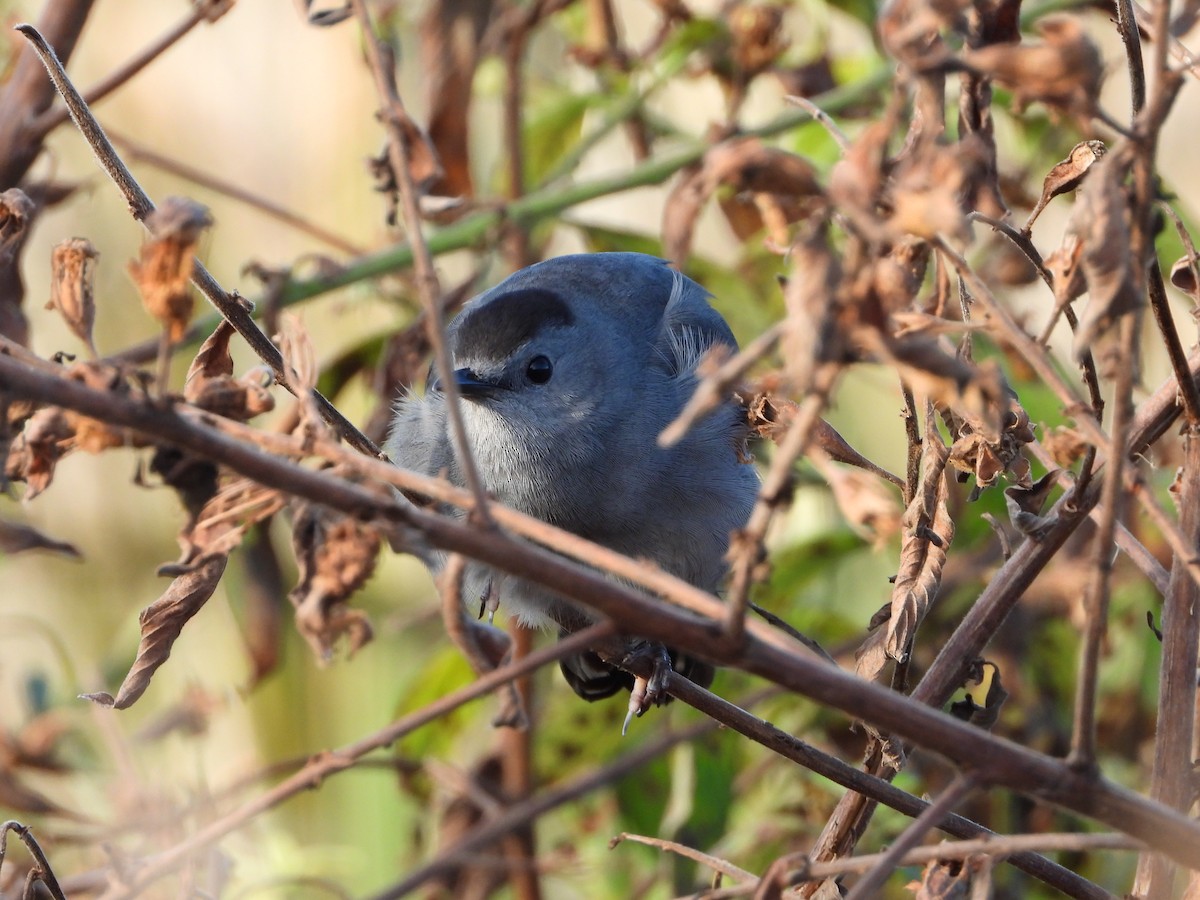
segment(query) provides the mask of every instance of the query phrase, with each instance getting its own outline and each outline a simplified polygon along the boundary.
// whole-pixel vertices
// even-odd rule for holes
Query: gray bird
[[[695,365],[709,348],[720,345],[736,351],[735,339],[703,288],[654,257],[635,253],[599,253],[559,257],[522,269],[469,302],[448,328],[447,335],[467,436],[485,489],[501,503],[630,556],[648,559],[697,587],[714,593],[726,572],[725,557],[732,531],[745,525],[760,483],[746,452],[747,424],[732,401],[713,411],[672,448],[658,447],[657,436],[679,413],[696,388]],[[449,430],[444,395],[432,374],[424,396],[407,395],[398,402],[386,450],[397,465],[463,485],[461,469]],[[595,621],[591,612],[536,584],[472,563],[463,574],[463,601],[472,609],[488,597],[529,625],[573,632]],[[653,703],[669,700],[656,682],[636,685],[632,676],[591,652],[562,660],[561,669],[573,689],[587,700],[598,700],[624,689],[632,690],[631,711],[640,714]],[[628,650],[648,653],[658,673],[667,665],[704,687],[712,682],[710,665],[647,641],[633,641]],[[446,561],[445,554],[434,552],[424,559],[436,576]]]

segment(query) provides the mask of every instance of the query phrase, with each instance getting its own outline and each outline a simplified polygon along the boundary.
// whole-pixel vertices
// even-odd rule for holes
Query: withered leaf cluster
[[[130,262],[128,270],[138,288],[147,311],[161,323],[169,340],[176,343],[183,335],[191,318],[194,302],[189,286],[194,266],[195,253],[201,234],[213,223],[207,209],[191,200],[171,196],[145,220],[152,236],[144,245],[138,260]]]

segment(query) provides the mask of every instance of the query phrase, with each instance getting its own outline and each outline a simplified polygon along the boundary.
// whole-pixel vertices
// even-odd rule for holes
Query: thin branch
[[[559,642],[500,668],[400,719],[373,734],[315,758],[301,769],[271,789],[245,802],[238,808],[203,827],[175,846],[146,860],[110,899],[136,896],[147,886],[183,865],[193,853],[212,844],[269,809],[339,773],[352,768],[357,760],[369,753],[386,747],[415,730],[441,718],[466,703],[486,695],[516,678],[570,654],[587,648],[590,643],[613,633],[612,625],[601,623],[571,635]]]
[[[964,774],[957,777],[897,838],[849,893],[846,900],[868,900],[880,890],[901,859],[921,841],[931,828],[936,827],[941,819],[968,796],[980,787],[978,780],[972,774]]]
[[[810,388],[790,424],[787,433],[779,443],[761,487],[755,506],[747,523],[735,536],[731,546],[732,572],[724,621],[725,633],[734,646],[740,641],[744,630],[750,592],[763,551],[763,541],[776,510],[784,501],[792,476],[792,466],[803,453],[824,408],[837,375],[837,366],[826,365],[815,370]]]
[[[55,87],[63,98],[78,129],[88,143],[101,167],[110,177],[124,196],[135,219],[143,222],[154,209],[154,204],[123,163],[88,107],[69,80],[57,55],[32,25],[17,25],[16,29],[25,35],[37,52]],[[241,298],[226,292],[198,259],[194,261],[192,281],[247,342],[255,354],[270,366],[278,383],[293,393],[281,354],[272,342],[258,328]],[[321,414],[347,442],[364,453],[379,457],[381,450],[343,416],[323,395],[313,388],[311,395]]]
[[[490,524],[487,493],[479,474],[467,437],[461,411],[458,386],[454,376],[453,362],[446,342],[444,318],[439,302],[441,291],[429,246],[422,231],[418,196],[411,172],[408,137],[403,126],[408,118],[396,86],[389,52],[375,32],[365,0],[349,0],[363,31],[365,49],[382,107],[381,116],[388,133],[388,155],[394,178],[399,189],[403,216],[412,253],[418,291],[426,318],[427,333],[444,395],[451,434],[463,477],[476,502],[473,513],[481,525]]]
[[[1136,368],[1138,327],[1135,314],[1125,314],[1119,323],[1120,353],[1114,390],[1112,428],[1115,451],[1107,460],[1100,503],[1101,517],[1094,536],[1092,563],[1085,602],[1086,622],[1080,656],[1069,761],[1076,768],[1090,769],[1096,766],[1095,723],[1100,658],[1107,628],[1113,561],[1114,533],[1124,507],[1123,477],[1127,454],[1123,450],[1131,416],[1133,379]]]
[[[756,880],[754,874],[738,867],[728,861],[712,855],[701,852],[693,848],[675,841],[652,837],[626,832],[622,832],[609,841],[609,849],[615,849],[621,842],[628,841],[670,852],[708,867],[718,874],[730,878],[738,882],[744,882]]]
[[[158,153],[128,137],[115,132],[110,128],[108,134],[113,143],[121,147],[132,161],[140,161],[257,209],[268,216],[352,256],[360,256],[366,253],[366,249],[274,202],[219,177],[177,160]]]
[[[93,105],[126,83],[185,36],[202,21],[214,22],[231,9],[233,4],[224,0],[204,0],[193,4],[191,11],[154,42],[88,90],[81,93],[86,104]],[[64,106],[52,108],[44,112],[29,125],[30,129],[40,139],[70,118],[72,113]]]
[[[14,820],[8,820],[0,824],[0,866],[3,863],[7,849],[7,838],[10,831],[18,836],[34,860],[35,864],[30,873],[27,884],[41,882],[55,900],[67,900],[50,864],[42,849],[34,837],[30,828]],[[32,896],[33,892],[29,891],[27,895]]]
[[[1193,762],[1195,751],[1193,739],[1197,694],[1196,676],[1200,643],[1200,590],[1182,571],[1178,561],[1173,567],[1170,585],[1162,611],[1161,625],[1163,648],[1161,666],[1154,762],[1151,779],[1150,796],[1184,811],[1190,807],[1194,793]],[[1178,500],[1184,532],[1200,547],[1200,439],[1195,428],[1186,428],[1183,441],[1183,463],[1180,470]],[[1140,897],[1169,896],[1175,875],[1174,866],[1157,854],[1145,853],[1140,858],[1133,894]]]
[[[803,109],[811,115],[813,119],[822,125],[834,140],[844,156],[850,147],[850,141],[831,116],[810,99],[800,95],[786,95],[783,100]]]
[[[0,388],[23,397],[79,411],[113,425],[129,428],[217,461],[260,483],[359,516],[393,523],[398,537],[423,541],[438,549],[461,552],[488,565],[537,582],[650,639],[685,645],[699,657],[721,665],[736,666],[865,721],[965,766],[987,770],[989,780],[1123,830],[1185,864],[1200,866],[1200,823],[1098,777],[1083,776],[1060,761],[1001,738],[831,666],[767,624],[748,619],[742,643],[732,648],[712,617],[702,619],[617,582],[603,574],[495,530],[482,530],[468,522],[417,509],[395,497],[298,464],[229,438],[170,409],[93,388],[67,378],[45,375],[0,354]]]

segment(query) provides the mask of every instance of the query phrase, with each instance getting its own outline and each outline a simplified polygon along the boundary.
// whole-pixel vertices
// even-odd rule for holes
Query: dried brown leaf
[[[296,396],[301,413],[298,429],[309,436],[329,430],[312,397],[312,390],[316,385],[319,374],[315,350],[310,336],[299,317],[292,315],[283,315],[280,321],[280,333],[275,337],[287,368],[288,380]]]
[[[718,188],[729,188],[735,195],[746,194],[751,198],[746,202],[727,207],[737,212],[730,222],[747,235],[762,229],[765,215],[779,217],[776,226],[802,219],[822,193],[814,167],[796,155],[764,145],[757,138],[738,138],[723,142],[709,149],[700,163],[684,171],[667,199],[663,216],[663,244],[665,257],[681,263],[688,258],[695,224],[705,204]],[[755,195],[768,195],[770,202],[754,203]]]
[[[925,864],[920,882],[911,882],[905,887],[914,893],[914,900],[967,900],[971,895],[972,884],[971,869],[963,861],[951,860],[940,861],[935,860]]]
[[[809,457],[829,486],[840,511],[854,531],[878,547],[900,530],[902,509],[894,493],[883,487],[879,479],[860,470],[846,470],[835,465],[822,454],[810,453]]]
[[[78,558],[82,555],[73,545],[49,537],[32,527],[0,519],[0,553],[14,554],[32,550],[47,550]]]
[[[1185,255],[1174,263],[1170,272],[1170,280],[1171,284],[1188,295],[1195,303],[1200,301],[1200,285],[1197,281],[1197,273],[1192,259]]]
[[[371,639],[372,633],[368,618],[361,611],[348,608],[346,601],[373,573],[381,543],[379,529],[324,507],[298,501],[294,503],[293,544],[299,569],[299,582],[288,596],[296,609],[296,625],[321,662],[328,661],[338,640],[345,635],[351,655]]]
[[[931,252],[930,245],[924,240],[908,236],[897,240],[887,253],[877,258],[870,269],[871,279],[870,288],[879,308],[885,314],[908,310],[913,304],[924,280]]]
[[[274,399],[268,390],[275,383],[271,370],[260,365],[238,379],[232,377],[233,361],[229,351],[229,340],[235,332],[226,320],[222,321],[202,346],[189,369],[183,391],[185,399],[194,405],[230,419],[245,421],[274,408]]]
[[[1041,442],[1044,449],[1049,453],[1055,464],[1062,468],[1067,468],[1084,456],[1090,445],[1086,439],[1076,430],[1068,426],[1058,425],[1047,430]]]
[[[87,699],[104,706],[123,710],[136,702],[149,686],[153,675],[168,659],[173,645],[185,625],[203,606],[213,594],[226,567],[227,556],[219,555],[201,559],[191,568],[176,577],[161,597],[143,610],[140,616],[141,638],[136,658],[115,697],[105,692],[82,695]]]
[[[1077,188],[1092,165],[1102,157],[1106,151],[1104,143],[1098,140],[1089,140],[1078,143],[1074,146],[1067,158],[1056,164],[1045,177],[1041,195],[1022,230],[1025,234],[1029,233],[1038,217],[1052,198]]]
[[[1058,470],[1051,470],[1030,485],[1014,485],[1004,490],[1007,510],[1011,521],[1018,531],[1037,541],[1056,523],[1056,517],[1039,515],[1057,479]]]
[[[941,442],[931,405],[927,411],[923,440],[919,488],[903,516],[905,535],[901,548],[900,563],[893,588],[885,647],[888,656],[902,663],[908,658],[915,632],[937,595],[949,545],[953,539],[955,528],[946,504],[947,494],[945,472],[950,450]]]
[[[803,227],[792,249],[792,270],[783,292],[787,317],[780,343],[785,370],[794,391],[805,392],[817,364],[842,359],[848,352],[838,326],[840,304],[838,288],[842,275],[838,259],[830,250],[827,230],[822,223],[813,222]]]
[[[928,240],[943,236],[960,246],[969,243],[971,236],[965,206],[968,198],[974,196],[985,163],[984,146],[979,136],[974,135],[949,145],[925,140],[904,157],[887,189],[887,202],[892,210],[886,224],[895,236],[912,235]]]
[[[1071,114],[1086,125],[1094,114],[1104,72],[1103,60],[1098,49],[1084,31],[1079,17],[1061,14],[1048,16],[1040,20],[1038,28],[1043,38],[1042,43],[1022,44],[996,44],[963,50],[961,58],[971,69],[991,77],[1012,92],[1018,109],[1036,100]]]
[[[1081,316],[1074,343],[1076,358],[1081,358],[1122,315],[1140,307],[1144,301],[1135,269],[1136,264],[1128,250],[1131,245],[1131,232],[1128,220],[1128,203],[1122,187],[1123,168],[1116,157],[1109,155],[1096,164],[1079,192],[1071,217],[1070,228],[1081,236],[1083,246],[1082,267],[1090,298]]]
[[[470,168],[469,129],[473,79],[481,58],[481,42],[488,23],[496,12],[495,4],[486,0],[436,0],[429,4],[420,24],[420,59],[429,112],[429,138],[441,163],[442,173],[430,186],[431,193],[451,197],[468,197],[474,194]]]
[[[832,205],[841,213],[849,217],[859,231],[869,238],[884,239],[884,231],[878,222],[877,211],[884,184],[888,143],[891,133],[891,124],[887,122],[874,122],[866,127],[830,171],[828,193]]]
[[[213,555],[227,554],[239,545],[249,527],[272,516],[284,507],[284,498],[278,491],[263,486],[247,478],[234,476],[220,485],[212,497],[207,500],[180,535],[180,542],[184,552],[179,565],[189,565],[191,561]]]
[[[96,354],[92,335],[95,316],[94,284],[95,262],[100,254],[89,240],[81,238],[63,240],[52,249],[51,268],[51,293],[46,308],[57,310],[73,333],[82,340],[92,354]]]
[[[152,236],[142,247],[139,260],[130,262],[128,270],[138,288],[147,311],[163,325],[169,339],[174,342],[181,339],[191,318],[194,302],[189,285],[194,266],[196,246],[203,231],[213,223],[206,207],[184,198],[170,197],[147,218],[146,223]]]
[[[74,448],[75,431],[66,412],[58,408],[50,407],[36,411],[25,423],[23,430],[13,441],[10,447],[5,466],[5,478],[26,483],[25,501],[31,500],[50,486],[58,461]]]

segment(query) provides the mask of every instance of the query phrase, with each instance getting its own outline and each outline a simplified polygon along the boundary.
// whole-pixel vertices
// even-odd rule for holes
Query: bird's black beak
[[[454,371],[454,379],[461,395],[467,399],[483,399],[493,396],[499,388],[498,384],[492,381],[483,380],[469,368],[461,368]]]

